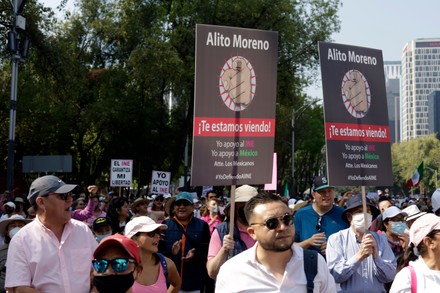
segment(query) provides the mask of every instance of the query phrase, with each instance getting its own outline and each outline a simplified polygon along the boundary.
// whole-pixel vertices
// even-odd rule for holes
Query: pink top
[[[152,293],[166,293],[167,291],[166,279],[164,275],[163,269],[161,264],[159,260],[159,266],[160,268],[158,277],[155,284],[149,285],[145,285],[139,284],[136,280],[134,283],[131,289],[132,289],[132,293],[141,293],[145,292]]]
[[[90,199],[89,200],[87,206],[83,209],[78,209],[71,212],[71,217],[74,219],[81,221],[87,220],[88,218],[92,217],[96,206],[96,202],[94,200]]]
[[[220,238],[217,230],[214,230],[211,237],[209,244],[208,256],[207,259],[209,260],[213,258],[217,255],[220,250],[222,246],[222,242]],[[239,228],[240,236],[240,237],[246,245],[247,249],[251,247],[255,244],[255,240],[251,238],[247,231],[243,230]]]
[[[222,222],[221,218],[218,214],[216,217],[215,221],[211,224],[211,219],[210,215],[205,216],[200,218],[201,219],[207,223],[209,223],[208,224],[210,228],[210,234],[212,235],[214,228]]]
[[[60,242],[51,230],[45,227],[39,220],[37,216],[34,220],[22,228],[12,239],[10,243],[6,265],[7,269],[5,284],[6,289],[21,286],[29,286],[44,292],[57,293],[61,292],[68,293],[86,293],[90,292],[90,273],[92,268],[91,263],[93,257],[93,253],[97,245],[92,233],[86,224],[72,219],[64,226],[64,230]]]

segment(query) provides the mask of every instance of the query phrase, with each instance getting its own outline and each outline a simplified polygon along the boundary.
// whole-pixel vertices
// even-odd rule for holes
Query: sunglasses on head
[[[317,222],[316,226],[316,230],[319,232],[321,232],[321,224],[322,216],[319,216]]]
[[[187,201],[185,200],[181,200],[177,202],[175,202],[176,207],[177,206],[182,206],[182,205],[186,207],[190,205],[191,204]]]
[[[94,259],[92,262],[94,270],[98,273],[103,273],[108,269],[109,265],[110,264],[114,272],[119,273],[121,273],[125,271],[128,267],[129,262],[134,263],[135,263],[135,259],[120,258],[116,258],[112,260],[100,259]]]
[[[262,223],[254,223],[250,225],[261,225],[266,226],[269,230],[273,230],[279,227],[279,223],[281,222],[286,226],[290,226],[292,223],[293,219],[293,215],[286,213],[285,215],[278,217],[269,218]]]

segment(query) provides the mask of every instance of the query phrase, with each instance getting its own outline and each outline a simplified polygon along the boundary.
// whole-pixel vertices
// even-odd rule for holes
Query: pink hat
[[[110,246],[118,246],[124,249],[130,256],[134,258],[137,264],[141,263],[140,262],[140,258],[138,246],[133,240],[125,236],[118,234],[114,234],[103,239],[95,250],[93,255],[94,255],[95,259],[103,249]]]
[[[414,223],[412,225],[410,229],[410,242],[414,244],[416,248],[422,241],[431,231],[435,230],[440,229],[440,217],[430,213],[428,213],[416,219]]]

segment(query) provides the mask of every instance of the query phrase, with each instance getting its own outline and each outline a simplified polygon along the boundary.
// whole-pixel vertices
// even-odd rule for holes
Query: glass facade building
[[[419,39],[411,41],[404,46],[402,54],[402,74],[401,79],[400,102],[401,140],[403,141],[429,134],[428,103],[428,95],[435,90],[440,90],[440,38],[436,39]]]

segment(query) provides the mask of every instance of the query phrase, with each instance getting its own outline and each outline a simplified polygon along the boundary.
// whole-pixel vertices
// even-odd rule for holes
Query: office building
[[[432,91],[428,96],[428,124],[429,134],[435,133],[437,138],[440,138],[440,91]]]
[[[400,126],[400,114],[399,105],[400,87],[401,65],[401,61],[384,61],[385,78],[386,92],[388,111],[389,122],[390,132],[390,139],[391,143],[399,142]]]
[[[404,47],[402,53],[402,75],[401,80],[400,103],[401,113],[400,117],[401,121],[401,140],[404,141],[429,134],[428,107],[428,95],[435,90],[440,90],[440,38],[435,39],[417,39],[407,43]]]

